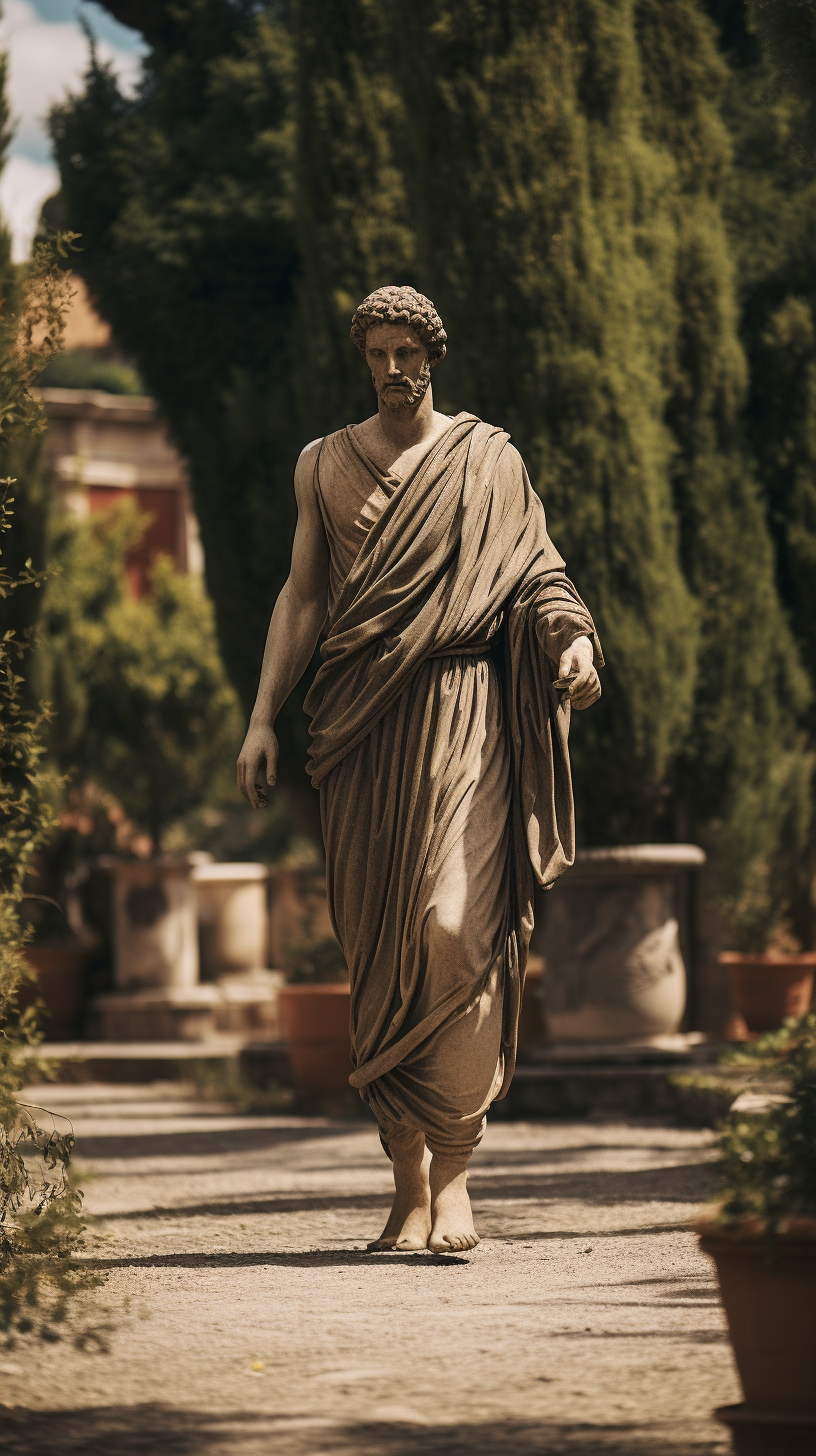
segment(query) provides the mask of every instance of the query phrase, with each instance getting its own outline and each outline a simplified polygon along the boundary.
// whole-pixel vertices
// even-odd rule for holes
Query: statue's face
[[[390,410],[416,407],[424,397],[430,382],[430,370],[427,351],[414,330],[406,324],[381,323],[370,326],[366,333],[366,359],[371,370],[372,379],[379,398]]]

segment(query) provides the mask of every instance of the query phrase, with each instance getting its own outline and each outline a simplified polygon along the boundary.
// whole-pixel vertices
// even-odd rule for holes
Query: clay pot
[[[346,984],[326,984],[322,985],[287,985],[280,989],[278,1002],[281,1025],[288,1048],[292,1076],[297,1092],[308,1095],[348,1092],[351,1071],[350,1048],[350,987]]]
[[[789,1219],[786,1231],[770,1239],[755,1219],[727,1234],[702,1225],[700,1246],[715,1262],[734,1355],[748,1410],[816,1415],[816,1219]]]
[[[679,941],[678,877],[704,864],[706,855],[698,846],[683,844],[645,845],[578,851],[573,867],[566,871],[551,890],[538,892],[532,949],[543,955],[546,966],[544,986],[547,1023],[553,1042],[616,1042],[674,1034],[681,1024],[686,1000],[686,974]]]
[[[49,1041],[71,1040],[75,1035],[82,1006],[87,951],[81,944],[68,942],[25,947],[25,958],[36,974],[36,982],[23,982],[18,995],[18,1004],[22,1010],[39,1000],[45,1004],[41,1015],[42,1029]]]
[[[749,1031],[759,1033],[778,1029],[786,1018],[803,1016],[807,1011],[812,997],[816,951],[798,955],[780,956],[724,952],[719,955],[719,962],[727,967],[735,1014],[743,1019]]]

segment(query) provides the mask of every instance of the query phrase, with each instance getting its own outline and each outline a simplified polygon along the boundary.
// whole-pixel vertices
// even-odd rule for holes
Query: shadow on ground
[[[699,1436],[678,1441],[668,1426],[536,1425],[515,1421],[457,1426],[437,1426],[378,1423],[341,1426],[307,1417],[275,1419],[262,1416],[216,1416],[153,1405],[39,1412],[5,1411],[0,1436],[0,1451],[11,1456],[135,1456],[289,1456],[455,1456],[584,1456],[715,1456],[728,1450],[726,1441],[702,1430]]]

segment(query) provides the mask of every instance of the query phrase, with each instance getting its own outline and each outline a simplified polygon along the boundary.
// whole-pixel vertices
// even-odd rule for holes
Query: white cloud
[[[0,36],[0,48],[8,50],[10,66],[8,98],[17,128],[9,152],[10,157],[0,191],[5,216],[14,234],[16,256],[26,256],[33,229],[29,213],[38,194],[41,202],[55,187],[56,172],[50,160],[51,150],[44,123],[49,107],[71,90],[78,89],[88,61],[88,40],[76,21],[51,23],[42,20],[29,0],[4,0]],[[123,87],[129,91],[138,79],[141,61],[137,52],[118,49],[102,39],[98,43],[99,58],[112,63]]]
[[[22,155],[8,159],[0,179],[0,211],[12,234],[13,259],[17,262],[24,261],[28,256],[42,205],[47,198],[59,189],[59,172],[53,162],[36,160]]]

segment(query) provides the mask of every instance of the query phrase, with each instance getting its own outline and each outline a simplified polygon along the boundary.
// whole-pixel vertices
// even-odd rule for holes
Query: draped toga
[[[553,686],[561,653],[581,634],[593,638],[597,663],[604,661],[591,619],[547,534],[544,512],[509,435],[465,413],[458,415],[404,481],[381,473],[364,452],[351,426],[325,438],[316,459],[315,488],[330,548],[329,618],[321,665],[306,701],[312,743],[309,770],[320,791],[330,912],[351,976],[352,1084],[370,1104],[388,1151],[407,1133],[421,1130],[433,1152],[467,1155],[481,1136],[487,1107],[508,1088],[515,1064],[517,1023],[530,934],[534,878],[548,887],[574,859],[574,817],[568,748],[569,700]]]

